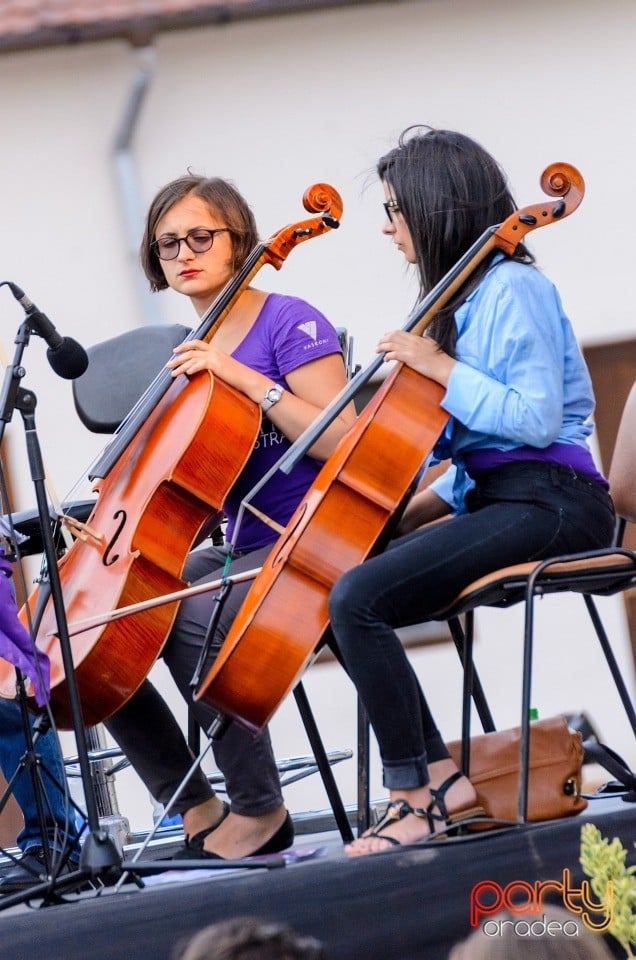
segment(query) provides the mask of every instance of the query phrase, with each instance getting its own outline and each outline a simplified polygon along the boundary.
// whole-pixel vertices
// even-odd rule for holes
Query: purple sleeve
[[[5,557],[0,557],[0,657],[18,668],[33,684],[35,698],[38,706],[43,706],[47,701],[50,690],[50,668],[49,659],[43,651],[38,650],[27,631],[19,619],[11,583],[12,565]]]

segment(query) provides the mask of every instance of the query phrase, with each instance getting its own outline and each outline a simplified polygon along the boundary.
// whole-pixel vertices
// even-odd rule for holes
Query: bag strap
[[[636,775],[628,766],[621,756],[610,748],[594,739],[588,739],[583,744],[584,753],[586,757],[601,765],[617,779],[618,783],[617,787],[629,791],[621,798],[626,802],[636,802]],[[611,785],[605,785],[612,790]]]

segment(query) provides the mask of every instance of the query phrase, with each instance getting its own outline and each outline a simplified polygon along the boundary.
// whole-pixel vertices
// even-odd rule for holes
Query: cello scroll
[[[579,206],[584,196],[585,188],[583,177],[575,166],[565,163],[553,163],[544,170],[540,179],[541,188],[548,196],[561,198],[554,203],[540,202],[516,211],[497,228],[494,234],[495,244],[510,255],[514,254],[516,248],[526,234],[533,230],[567,217]]]
[[[308,212],[318,213],[319,216],[307,219],[283,228],[265,244],[268,262],[278,270],[290,252],[300,242],[339,227],[343,208],[342,198],[332,185],[324,183],[317,183],[307,188],[303,196],[303,205]]]

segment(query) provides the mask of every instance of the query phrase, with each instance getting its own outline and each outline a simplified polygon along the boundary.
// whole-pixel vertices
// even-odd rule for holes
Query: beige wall
[[[633,180],[636,129],[633,123],[635,8],[631,0],[511,3],[507,0],[408,0],[164,35],[156,41],[153,77],[132,146],[141,206],[145,207],[159,185],[188,169],[231,178],[252,202],[263,236],[302,216],[301,194],[314,181],[330,181],[344,196],[342,229],[296,250],[278,275],[266,267],[256,281],[261,286],[306,296],[354,335],[358,362],[369,363],[378,334],[402,323],[416,292],[398,255],[381,235],[380,189],[371,176],[374,164],[405,126],[419,121],[459,129],[479,139],[506,167],[516,196],[522,206],[542,198],[538,179],[545,165],[561,159],[579,166],[588,184],[582,207],[568,220],[532,236],[539,262],[557,282],[581,343],[631,334],[632,233],[636,204]],[[142,323],[143,313],[127,239],[111,149],[140,59],[130,47],[114,42],[0,57],[0,118],[3,146],[0,173],[0,278],[17,282],[66,334],[88,345]],[[633,755],[633,743],[603,681],[595,650],[586,653],[587,625],[576,600],[542,603],[535,701],[541,714],[588,708],[611,745]],[[43,343],[34,339],[26,355],[27,385],[37,393],[40,436],[50,473],[64,496],[84,473],[102,441],[86,432],[73,413],[69,385],[48,370]],[[480,616],[480,656],[485,683],[490,679],[500,724],[517,722],[519,610]],[[334,666],[312,670],[306,680],[329,747],[354,746],[354,701],[348,682]],[[445,647],[416,654],[416,662],[443,729],[450,738],[458,735],[459,674],[452,649]],[[306,750],[292,707],[286,705],[273,725],[278,755]],[[18,486],[18,508],[33,505],[19,421],[9,428]],[[121,806],[136,826],[146,822],[150,811],[144,794],[129,777],[122,780]],[[0,333],[9,357],[22,311],[3,289]],[[156,297],[157,319],[191,323],[190,305],[169,293]],[[619,656],[632,675],[620,605],[609,599],[607,606]],[[293,808],[327,805],[319,789],[293,787],[289,795]],[[351,762],[338,772],[347,800],[354,798],[355,773]]]

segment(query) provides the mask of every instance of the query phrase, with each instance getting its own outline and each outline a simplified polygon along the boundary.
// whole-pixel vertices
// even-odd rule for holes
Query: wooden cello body
[[[258,405],[208,372],[174,379],[164,370],[121,426],[90,474],[99,496],[83,531],[58,564],[66,621],[76,621],[102,610],[114,610],[168,594],[185,586],[181,579],[184,564],[202,529],[216,525],[221,518],[224,500],[251,454],[259,434],[262,414]],[[124,619],[103,623],[72,638],[72,650],[76,681],[86,725],[94,725],[112,715],[142,684],[166,641],[178,609],[178,602],[148,607]],[[260,267],[268,262],[278,270],[295,245],[338,226],[342,208],[340,197],[330,185],[316,183],[303,196],[304,209],[320,215],[286,227],[269,240],[258,245],[217,298],[188,339],[210,340]],[[51,704],[57,724],[62,730],[73,726],[54,607],[50,601],[39,611],[37,589],[20,615],[27,624],[35,613],[38,643],[51,660]],[[0,660],[0,696],[14,697],[15,678],[12,666]]]
[[[332,587],[340,575],[372,554],[387,540],[424,462],[441,433],[448,418],[441,406],[444,388],[407,367],[399,364],[327,461],[276,544],[252,586],[213,665],[195,695],[254,732],[261,730],[297,681],[316,650],[328,625],[328,599]],[[437,311],[459,290],[480,262],[497,248],[511,254],[528,231],[565,217],[579,205],[584,191],[582,176],[568,164],[554,164],[543,173],[540,184],[548,195],[562,198],[555,203],[532,204],[486,232],[412,314],[404,328],[421,334]],[[342,398],[345,404],[355,390],[355,382]]]
[[[105,479],[96,485],[98,499],[86,526],[100,534],[75,542],[58,564],[67,618],[75,620],[101,609],[115,609],[185,587],[180,572],[201,528],[220,517],[224,498],[250,455],[260,427],[260,410],[246,398],[205,372],[182,382],[166,395],[138,433],[137,442],[128,447]],[[94,629],[73,639],[73,659],[85,724],[94,726],[115,712],[140,686],[159,655],[176,615],[178,604],[173,602]],[[41,620],[39,645],[51,660],[51,704],[57,723],[62,729],[72,727],[65,672],[59,649],[53,605],[49,602]]]

